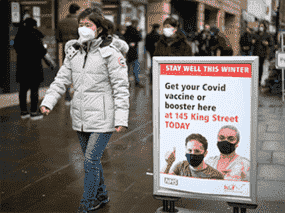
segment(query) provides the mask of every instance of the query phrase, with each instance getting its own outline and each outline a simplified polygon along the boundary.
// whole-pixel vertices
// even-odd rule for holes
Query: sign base
[[[175,212],[180,213],[205,213],[205,211],[192,210],[188,210],[183,208],[175,207],[175,210],[178,210]],[[163,207],[160,207],[160,209],[159,207],[155,213],[171,213],[168,211],[163,211]],[[208,212],[211,213],[213,212]]]
[[[175,197],[170,197],[158,195],[153,195],[154,198],[160,200],[164,201],[163,202],[162,212],[169,212],[174,213],[179,211],[175,208],[175,201],[179,200],[181,198]],[[170,206],[169,207],[168,202],[170,202]]]
[[[256,209],[257,207],[257,205],[255,204],[246,204],[238,203],[228,202],[228,205],[233,207],[233,213],[239,213],[239,209],[241,209],[241,213],[246,213],[246,209]]]

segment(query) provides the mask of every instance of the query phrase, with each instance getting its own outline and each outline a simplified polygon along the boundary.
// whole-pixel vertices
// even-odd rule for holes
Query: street
[[[43,120],[34,121],[28,120],[21,120],[19,106],[14,106],[0,109],[1,152],[0,157],[1,165],[6,165],[1,168],[1,212],[76,212],[83,193],[84,170],[83,165],[83,156],[76,133],[72,130],[69,112],[69,106],[65,106],[64,99],[61,99],[49,116],[45,116]],[[148,78],[144,77],[143,81],[145,88],[139,88],[131,86],[129,129],[124,133],[114,133],[104,153],[102,160],[104,171],[105,183],[109,192],[110,202],[95,212],[134,213],[155,213],[162,205],[162,201],[153,198],[153,176],[145,174],[153,172],[153,146],[152,97],[151,86]],[[282,212],[285,208],[284,200],[285,196],[285,151],[284,136],[285,112],[281,97],[260,95],[259,100],[258,118],[259,124],[258,159],[258,180],[257,192],[259,201],[257,210],[247,210],[247,212]],[[174,204],[180,208],[187,209],[191,212],[232,212],[233,210],[224,202],[182,198]]]

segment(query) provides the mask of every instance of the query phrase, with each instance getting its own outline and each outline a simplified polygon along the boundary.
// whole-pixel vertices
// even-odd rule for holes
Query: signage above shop
[[[20,21],[20,6],[18,2],[12,2],[11,5],[12,23],[19,23]]]
[[[146,4],[149,2],[146,0],[129,0],[129,2],[133,3],[137,3]]]
[[[46,4],[49,2],[45,1],[24,1],[20,3],[23,5],[31,5],[42,4]]]
[[[120,4],[120,0],[102,0],[100,1],[104,4]]]

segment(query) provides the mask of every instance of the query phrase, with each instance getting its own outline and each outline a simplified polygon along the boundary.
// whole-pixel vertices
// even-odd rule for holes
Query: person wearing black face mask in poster
[[[206,163],[216,169],[224,175],[224,180],[239,181],[250,181],[250,175],[249,171],[250,167],[250,161],[246,158],[238,155],[235,151],[239,144],[240,138],[240,134],[237,128],[231,125],[227,125],[222,127],[219,132],[217,145],[219,150],[221,154],[219,156],[211,157],[206,160]]]
[[[198,178],[209,179],[224,179],[222,174],[218,171],[205,163],[204,160],[208,152],[207,150],[208,144],[206,138],[199,134],[192,134],[186,138],[186,142],[185,144],[186,148],[185,153],[186,160],[176,163],[171,169],[171,167],[175,160],[175,150],[171,153],[167,152],[166,157],[167,165],[163,168],[161,172],[167,174]]]

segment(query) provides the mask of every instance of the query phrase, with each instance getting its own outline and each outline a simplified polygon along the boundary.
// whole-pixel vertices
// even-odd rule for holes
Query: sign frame
[[[275,60],[275,65],[277,69],[284,69],[285,67],[285,63],[284,61],[284,66],[279,66],[278,62],[278,60],[279,62],[278,57],[283,54],[285,57],[285,52],[276,51],[276,60],[275,58],[276,62]]]
[[[154,183],[153,188],[153,195],[157,196],[180,197],[196,199],[214,200],[221,201],[242,203],[249,204],[257,204],[257,152],[256,143],[258,139],[257,135],[258,127],[257,115],[258,103],[258,76],[259,56],[242,56],[204,57],[190,57],[186,56],[172,57],[157,57],[157,56],[153,58],[153,105],[154,103],[153,112],[153,139],[154,137],[153,146],[153,179]],[[252,70],[251,69],[252,74],[250,87],[251,105],[251,123],[250,125],[251,129],[250,134],[251,140],[250,149],[251,147],[250,166],[250,197],[238,196],[221,195],[209,194],[195,193],[165,188],[160,186],[160,110],[160,65],[163,64],[236,64],[251,64]]]

